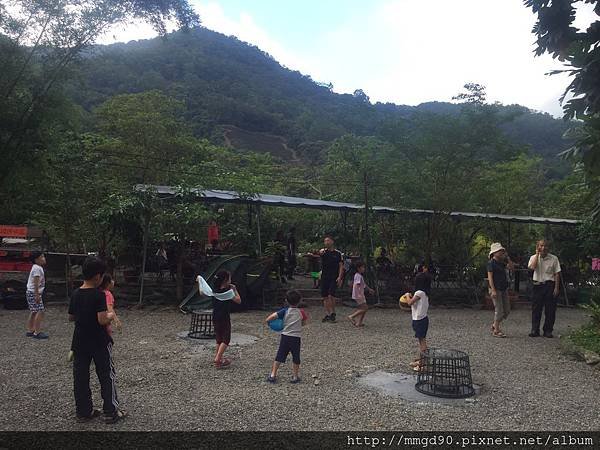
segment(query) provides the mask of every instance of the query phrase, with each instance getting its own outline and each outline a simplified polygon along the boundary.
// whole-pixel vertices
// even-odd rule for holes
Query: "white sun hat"
[[[490,248],[489,257],[491,258],[493,254],[501,250],[505,250],[501,243],[495,242],[497,243],[493,243]]]

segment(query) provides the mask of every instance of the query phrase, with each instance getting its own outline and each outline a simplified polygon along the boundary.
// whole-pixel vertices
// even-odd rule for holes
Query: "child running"
[[[104,292],[106,299],[106,304],[108,313],[112,313],[114,318],[112,322],[117,328],[121,328],[122,325],[114,309],[114,305],[115,301],[112,292],[115,286],[115,282],[111,275],[107,273],[108,274],[104,274],[100,286],[100,290]],[[106,327],[107,333],[112,337],[112,325],[108,324]]]
[[[426,339],[429,323],[428,315],[429,301],[429,297],[431,286],[431,278],[428,272],[428,267],[424,265],[420,265],[418,274],[415,279],[415,292],[410,298],[407,303],[411,306],[412,314],[412,326],[415,333],[415,337],[418,341],[418,357],[414,361],[410,363],[411,367],[416,371],[421,370],[420,360],[422,355],[427,349],[427,343]]]
[[[356,262],[356,272],[354,276],[352,294],[352,298],[357,304],[356,310],[348,316],[349,321],[356,327],[364,327],[363,321],[368,309],[365,296],[365,289],[373,295],[374,290],[367,286],[364,279],[364,273],[366,269],[366,264],[363,262]]]
[[[306,324],[308,317],[303,309],[299,309],[298,306],[302,298],[299,291],[291,290],[286,293],[286,298],[288,306],[268,316],[265,321],[267,323],[278,318],[284,320],[284,327],[281,333],[279,348],[272,366],[271,374],[267,377],[267,381],[271,383],[276,383],[277,372],[281,363],[285,363],[288,354],[292,353],[293,369],[293,376],[290,382],[294,384],[301,382],[299,377],[300,361],[301,337],[302,327]]]
[[[40,331],[45,309],[43,302],[43,296],[45,288],[45,276],[43,267],[46,263],[45,255],[41,252],[36,251],[31,253],[30,259],[33,264],[28,279],[27,284],[26,297],[30,313],[27,323],[27,329],[26,336],[36,339],[48,339],[48,334]]]
[[[232,289],[233,295],[231,299],[225,300],[221,300],[213,295],[213,324],[217,346],[214,360],[215,368],[220,369],[227,368],[232,362],[228,359],[223,357],[224,353],[229,345],[231,338],[231,323],[230,319],[231,301],[241,304],[241,298],[235,285],[231,283],[231,272],[224,270],[217,272],[213,286],[213,290],[214,294],[222,294]]]

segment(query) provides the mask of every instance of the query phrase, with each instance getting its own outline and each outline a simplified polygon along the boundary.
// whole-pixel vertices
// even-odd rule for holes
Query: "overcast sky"
[[[283,65],[309,75],[316,81],[332,83],[336,92],[347,93],[362,88],[373,101],[414,105],[428,101],[450,101],[467,81],[486,85],[489,100],[508,104],[517,103],[558,116],[562,113],[558,100],[568,83],[566,76],[547,76],[549,70],[562,68],[559,62],[547,56],[533,57],[534,37],[531,31],[535,18],[520,0],[307,0],[301,1],[247,0],[191,0],[205,27],[256,45],[273,56]],[[112,30],[102,42],[125,41],[152,37],[156,34],[146,24]],[[598,18],[589,7],[578,12],[576,25],[584,27]]]

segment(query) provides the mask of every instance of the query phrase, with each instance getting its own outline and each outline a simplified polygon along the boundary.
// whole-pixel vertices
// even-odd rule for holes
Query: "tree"
[[[368,95],[361,89],[356,89],[353,94],[354,97],[360,101],[364,103],[370,103],[370,99]]]
[[[183,28],[197,25],[200,21],[187,0],[75,0],[23,1],[9,0],[0,6],[0,63],[3,74],[0,80],[0,143],[4,156],[3,163],[0,167],[0,179],[4,180],[20,163],[18,156],[23,148],[33,157],[40,153],[31,152],[32,148],[44,149],[43,130],[45,125],[53,122],[50,112],[54,96],[59,95],[57,87],[69,75],[67,70],[84,49],[88,48],[106,31],[113,25],[127,23],[139,19],[149,22],[163,35],[166,31],[166,22],[173,19]]]
[[[486,90],[485,86],[475,83],[468,83],[464,85],[465,92],[459,94],[451,98],[454,100],[465,103],[472,103],[481,105],[486,103]]]
[[[594,5],[594,12],[600,16],[600,0],[565,0],[561,1],[541,0],[525,0],[525,4],[538,16],[533,31],[537,38],[536,56],[547,53],[571,66],[566,70],[553,72],[566,72],[572,76],[572,80],[561,99],[562,103],[568,94],[571,98],[563,106],[565,119],[579,118],[585,124],[573,132],[572,136],[576,144],[565,152],[565,156],[582,163],[589,183],[597,193],[598,199],[594,214],[600,214],[600,82],[600,20],[593,21],[585,31],[579,30],[574,26],[576,15],[576,5],[584,3]]]

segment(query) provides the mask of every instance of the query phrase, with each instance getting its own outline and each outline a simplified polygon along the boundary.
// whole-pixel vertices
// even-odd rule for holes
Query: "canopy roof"
[[[191,193],[196,195],[199,201],[210,203],[231,203],[286,207],[292,207],[353,212],[364,210],[364,205],[360,204],[312,199],[268,194],[257,194],[250,196],[244,196],[235,191],[221,190],[212,190],[192,189]],[[560,225],[577,225],[581,221],[572,219],[553,218],[485,213],[469,212],[449,212],[450,217],[463,218],[480,218],[498,221]],[[434,210],[420,209],[394,208],[379,206],[373,206],[372,210],[380,213],[401,214],[428,216],[435,214]],[[163,198],[175,197],[182,194],[179,190],[171,186],[149,185],[136,185],[135,189],[139,191],[151,190],[156,191],[159,196]]]

